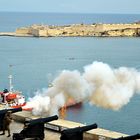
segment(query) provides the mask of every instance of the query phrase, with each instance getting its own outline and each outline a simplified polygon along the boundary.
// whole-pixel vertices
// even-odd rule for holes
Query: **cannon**
[[[17,108],[11,109],[13,108],[9,109],[6,109],[0,110],[0,130],[2,130],[3,126],[3,120],[5,115],[8,111],[12,111],[10,112],[13,113],[17,112],[22,111],[22,108]]]
[[[40,118],[32,120],[26,121],[25,121],[23,130],[19,133],[14,133],[13,136],[13,140],[22,140],[26,138],[32,138],[36,139],[43,140],[45,136],[44,133],[44,123],[49,122],[55,120],[59,119],[58,118],[58,116],[56,115],[54,116],[53,116],[45,118]]]
[[[133,140],[140,139],[140,134],[136,134],[134,135],[123,137],[117,138],[115,139],[111,139],[114,140]]]
[[[96,129],[97,128],[97,124],[96,123],[91,125],[86,126],[73,128],[64,130],[61,132],[61,135],[60,140],[83,140],[83,132],[93,129]]]

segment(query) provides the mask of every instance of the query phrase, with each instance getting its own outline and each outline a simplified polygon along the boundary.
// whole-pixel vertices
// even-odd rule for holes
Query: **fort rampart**
[[[90,24],[92,25],[86,24],[76,24],[60,26],[46,25],[32,25],[28,27],[23,27],[17,28],[15,32],[13,33],[0,33],[1,37],[2,35],[19,36],[25,36],[44,37],[58,37],[56,36],[65,37],[70,37],[81,36],[86,37],[90,36],[107,37],[124,37],[133,36],[137,37],[140,36],[140,23],[138,22],[139,23],[121,24]]]

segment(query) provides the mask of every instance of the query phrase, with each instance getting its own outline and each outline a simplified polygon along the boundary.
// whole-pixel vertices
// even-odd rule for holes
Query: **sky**
[[[29,12],[42,12],[67,13],[113,13],[132,14],[140,14],[140,0],[0,0],[0,11],[4,11]]]

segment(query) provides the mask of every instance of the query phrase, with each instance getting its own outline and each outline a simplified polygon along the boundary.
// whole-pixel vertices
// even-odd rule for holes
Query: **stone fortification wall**
[[[33,27],[30,31],[30,35],[31,34],[36,37],[43,37],[47,36],[47,30],[38,29],[40,30],[36,29],[33,29]]]
[[[134,23],[132,24],[103,24],[103,31],[117,30],[128,29],[135,29],[140,28],[140,24],[136,24]]]
[[[115,36],[117,37],[120,36],[137,36],[137,30],[135,29],[125,29],[123,30],[112,30],[107,32],[106,35],[109,36],[113,36],[111,37]]]
[[[137,29],[137,33],[139,37],[140,35],[140,29]]]
[[[63,34],[63,30],[59,29],[47,29],[47,36],[59,36]]]
[[[16,30],[16,34],[29,34],[30,32],[29,33],[29,28],[17,28]]]
[[[134,23],[130,24],[95,24],[91,25],[79,24],[63,26],[57,26],[39,25],[33,25],[29,27],[23,28],[19,28],[16,30],[16,34],[28,34],[37,37],[61,36],[110,36],[140,36],[140,24],[138,23]]]

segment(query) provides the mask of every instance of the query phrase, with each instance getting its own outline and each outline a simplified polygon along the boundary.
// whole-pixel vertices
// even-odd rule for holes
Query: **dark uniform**
[[[10,124],[12,121],[11,111],[7,111],[7,112],[4,117],[3,122],[3,131],[2,135],[6,134],[5,133],[5,130],[9,131],[8,132],[8,137],[12,136],[10,134]]]

